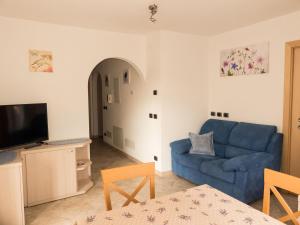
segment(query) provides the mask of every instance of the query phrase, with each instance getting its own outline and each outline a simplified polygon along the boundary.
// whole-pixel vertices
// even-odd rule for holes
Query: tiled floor
[[[102,184],[99,175],[99,169],[115,167],[131,164],[134,163],[118,151],[100,141],[94,140],[91,147],[91,152],[93,164],[92,167],[92,176],[95,183],[94,187],[86,194],[32,207],[25,209],[26,219],[26,225],[67,225],[71,224],[73,225],[76,218],[84,217],[95,212],[104,210],[102,187]],[[157,197],[189,188],[194,186],[193,184],[178,177],[173,175],[162,177],[156,177],[156,195]],[[284,213],[274,200],[271,206],[272,216],[278,217]],[[121,196],[113,193],[112,196],[113,208],[120,206],[124,200]],[[134,189],[138,181],[131,182],[123,182],[119,185],[129,190]],[[296,208],[297,201],[295,196],[285,195],[286,198],[293,208]],[[148,189],[145,189],[139,194],[137,198],[142,200],[146,200],[148,195]],[[263,202],[259,201],[250,205],[260,210]]]

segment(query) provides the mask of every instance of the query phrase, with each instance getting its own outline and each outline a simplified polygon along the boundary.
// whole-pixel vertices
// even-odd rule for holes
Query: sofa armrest
[[[229,159],[224,162],[222,166],[224,171],[238,171],[245,172],[250,170],[253,169],[261,168],[272,167],[274,156],[271,154],[264,152],[258,152],[256,153],[255,153],[244,155],[239,156]]]
[[[274,155],[275,159],[274,160],[274,164],[272,168],[272,169],[277,170],[279,171],[281,166],[281,160],[282,150],[283,140],[283,136],[281,133],[277,133],[273,135],[270,141],[266,151],[271,154]]]
[[[192,145],[191,144],[190,139],[181,139],[183,140],[178,140],[170,143],[170,148],[171,146],[172,153],[181,154],[183,154],[189,151]]]

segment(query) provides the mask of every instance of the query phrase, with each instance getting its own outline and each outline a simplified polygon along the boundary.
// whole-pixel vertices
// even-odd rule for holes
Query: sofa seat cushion
[[[215,159],[217,160],[212,160],[203,162],[201,165],[200,171],[205,174],[213,177],[224,181],[230,183],[234,183],[235,179],[235,172],[233,171],[227,172],[223,170],[223,163],[228,159]]]
[[[228,140],[231,130],[232,132],[233,127],[237,125],[238,124],[237,122],[221,120],[213,119],[208,119],[203,125],[200,131],[200,134],[209,133],[209,132],[213,132],[214,136],[214,140],[216,143],[225,144],[225,145],[228,144]]]
[[[202,163],[206,161],[210,161],[219,158],[215,156],[203,155],[195,154],[191,154],[187,153],[187,154],[178,155],[178,154],[173,156],[176,162],[182,165],[196,170],[200,170],[200,167]]]
[[[249,154],[254,153],[253,151],[241,148],[231,146],[227,146],[225,152],[225,157],[223,158],[232,158],[237,156]]]
[[[242,122],[233,128],[229,138],[229,145],[242,148],[247,149],[254,151],[265,151],[270,140],[272,135],[277,132],[277,128],[274,126],[264,125],[245,123],[243,123]]]

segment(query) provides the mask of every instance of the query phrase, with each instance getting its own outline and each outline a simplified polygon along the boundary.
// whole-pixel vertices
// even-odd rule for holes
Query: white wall
[[[84,137],[89,137],[88,100],[88,79],[91,72],[96,65],[105,58],[115,57],[124,58],[134,63],[141,71],[144,77],[146,70],[146,52],[145,37],[140,35],[124,34],[48,24],[9,18],[0,17],[0,104],[14,104],[23,103],[44,102],[48,103],[49,127],[50,139],[62,139]],[[54,62],[54,73],[30,73],[28,67],[28,49],[49,50],[53,52]]]
[[[166,171],[171,169],[171,157],[169,143],[178,139],[187,138],[189,132],[198,132],[202,124],[208,118],[208,90],[207,63],[207,51],[208,39],[200,36],[167,32],[161,32],[161,71],[162,87],[161,86],[162,103],[162,170]]]
[[[273,124],[278,126],[279,130],[282,130],[283,103],[284,69],[285,43],[293,40],[300,39],[300,12],[298,12],[243,28],[209,38],[210,44],[208,55],[209,59],[208,72],[210,79],[210,92],[209,109],[213,111],[228,112],[231,120],[246,121],[257,123]],[[220,55],[220,51],[226,49],[264,42],[267,41],[270,43],[270,73],[263,75],[255,75],[232,77],[219,77]]]
[[[146,48],[147,52],[147,76],[145,82],[147,83],[146,88],[146,96],[149,100],[148,105],[148,112],[159,115],[156,120],[150,118],[147,122],[147,129],[144,129],[147,135],[151,142],[145,150],[152,153],[152,159],[154,155],[158,157],[158,161],[156,163],[156,168],[160,171],[162,171],[162,165],[166,162],[163,162],[162,157],[162,116],[161,118],[162,110],[161,111],[162,103],[162,89],[161,66],[161,32],[152,32],[147,34],[147,44]],[[153,90],[158,90],[158,95],[154,96],[153,94]]]
[[[104,128],[112,131],[113,125],[124,128],[124,139],[127,138],[135,143],[135,149],[124,147],[123,151],[144,162],[153,161],[153,155],[159,156],[156,165],[157,170],[162,171],[167,171],[171,169],[171,160],[169,143],[177,139],[186,138],[189,132],[197,132],[202,124],[207,119],[208,113],[208,102],[207,49],[208,39],[194,35],[180,34],[172,32],[162,31],[147,34],[147,72],[146,79],[141,79],[137,72],[129,67],[132,72],[132,80],[130,85],[120,85],[121,100],[121,104],[108,104],[109,111],[104,111]],[[103,97],[104,103],[108,93],[113,93],[112,87],[113,77],[119,77],[122,81],[122,73],[129,65],[121,61],[115,60],[108,62],[108,60],[97,69],[101,74],[103,78],[107,73],[110,78],[110,88],[103,87],[104,92]],[[148,113],[158,114],[158,120],[148,118]],[[104,140],[113,145],[111,139],[106,137]],[[157,96],[153,96],[153,90],[159,91]],[[129,91],[134,91],[132,96]]]

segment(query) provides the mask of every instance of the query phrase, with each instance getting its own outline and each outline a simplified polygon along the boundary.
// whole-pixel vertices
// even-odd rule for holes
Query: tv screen
[[[47,109],[47,104],[44,103],[40,104],[34,104],[12,105],[0,105],[0,150],[5,150],[13,147],[35,143],[41,142],[47,140],[48,140],[48,132]]]

